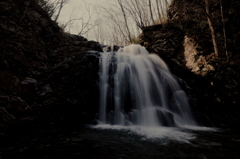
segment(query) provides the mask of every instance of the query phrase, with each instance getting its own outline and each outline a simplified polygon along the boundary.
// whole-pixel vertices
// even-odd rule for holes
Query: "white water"
[[[110,52],[106,52],[102,53],[100,61],[100,69],[99,73],[100,77],[100,104],[99,119],[100,123],[105,124],[128,126],[141,126],[154,128],[164,126],[171,126],[183,127],[187,125],[193,126],[197,125],[192,116],[188,100],[186,95],[170,72],[167,66],[161,58],[154,54],[149,54],[143,46],[133,44],[120,50],[116,53]]]
[[[165,144],[172,140],[174,141],[186,143],[191,143],[191,139],[192,140],[196,138],[196,136],[195,132],[205,131],[206,132],[215,132],[219,130],[215,128],[206,127],[194,126],[186,126],[179,128],[175,127],[171,127],[153,126],[152,127],[146,126],[140,126],[136,125],[130,126],[116,125],[104,124],[100,124],[98,125],[90,126],[91,128],[102,129],[114,130],[125,131],[127,134],[140,135],[142,140],[149,139],[158,139],[155,141],[159,141],[163,144]]]
[[[141,136],[142,138],[142,140],[149,139],[160,139],[161,141],[161,143],[166,143],[170,140],[172,140],[180,142],[189,143],[189,140],[195,139],[195,134],[192,133],[188,131],[177,128],[169,127],[154,127],[136,126],[130,126],[114,125],[103,124],[99,125],[93,126],[90,127],[99,129],[118,130],[123,130],[127,132],[129,134],[136,134]]]

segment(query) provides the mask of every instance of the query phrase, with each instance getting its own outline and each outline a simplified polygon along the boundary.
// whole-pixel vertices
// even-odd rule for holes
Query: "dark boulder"
[[[107,45],[103,47],[103,50],[107,52],[111,52],[111,51],[115,52],[119,50],[119,48],[122,48],[119,46],[115,45],[109,46],[111,45]]]
[[[161,125],[164,126],[176,126],[174,119],[174,117],[172,113],[161,108],[158,108],[157,111],[157,116]]]

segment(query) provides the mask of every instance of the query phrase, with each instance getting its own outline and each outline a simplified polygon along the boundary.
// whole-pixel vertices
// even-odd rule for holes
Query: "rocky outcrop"
[[[97,86],[96,82],[98,78],[97,76],[98,59],[94,56],[88,56],[86,52],[90,50],[102,51],[101,45],[97,42],[89,41],[83,37],[64,33],[58,25],[50,19],[46,12],[41,9],[34,0],[9,0],[0,2],[0,92],[0,112],[1,116],[0,121],[1,125],[5,125],[17,121],[33,119],[33,118],[46,116],[51,117],[54,111],[60,114],[63,112],[72,112],[79,113],[80,119],[84,119],[85,109],[94,111],[94,107],[89,107],[88,103],[97,106],[96,90]]]
[[[196,74],[198,74],[202,76],[205,76],[214,71],[215,71],[215,68],[210,64],[208,64],[208,62],[207,57],[199,53],[198,48],[198,44],[191,38],[187,36],[185,36],[184,39],[183,48],[184,46],[184,58],[186,62],[185,65],[188,69],[192,72]],[[214,56],[214,54],[210,55],[209,54],[208,58],[211,56],[215,57]]]
[[[210,2],[210,9],[213,22],[217,37],[217,41],[219,48],[219,57],[214,57],[211,33],[208,24],[207,18],[204,9],[204,1],[196,0],[174,0],[171,5],[169,11],[169,21],[162,25],[146,27],[140,37],[142,45],[146,46],[149,51],[156,53],[166,61],[173,73],[185,81],[192,90],[187,90],[190,96],[190,101],[194,110],[195,110],[196,116],[200,117],[203,123],[222,127],[226,126],[229,127],[240,128],[237,124],[240,120],[238,112],[238,106],[240,103],[239,81],[240,77],[238,73],[240,70],[240,49],[238,45],[239,41],[238,35],[240,34],[239,28],[237,27],[240,23],[239,19],[235,19],[240,15],[238,8],[240,4],[237,0],[222,1],[225,28],[226,30],[227,54],[224,45],[223,26],[219,1],[214,0]],[[230,59],[227,61],[227,56]]]

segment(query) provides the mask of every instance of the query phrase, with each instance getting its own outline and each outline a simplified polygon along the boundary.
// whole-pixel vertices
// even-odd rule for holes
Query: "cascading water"
[[[187,97],[185,93],[171,74],[167,66],[160,57],[154,54],[149,54],[143,46],[133,44],[120,49],[116,53],[112,52],[103,52],[100,59],[100,69],[99,73],[100,77],[100,102],[99,121],[104,124],[121,125],[158,126],[171,126],[196,125],[191,113]]]

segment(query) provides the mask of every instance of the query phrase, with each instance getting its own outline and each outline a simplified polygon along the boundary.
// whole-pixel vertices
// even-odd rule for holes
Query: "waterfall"
[[[101,54],[99,65],[100,91],[100,100],[99,121],[104,124],[119,125],[123,125],[128,126],[128,125],[151,126],[176,126],[180,127],[186,125],[196,125],[191,113],[190,107],[188,103],[188,98],[184,91],[180,87],[175,78],[171,74],[167,66],[161,58],[154,54],[149,54],[145,48],[139,45],[132,44],[128,46],[120,49],[116,52],[105,52]]]

